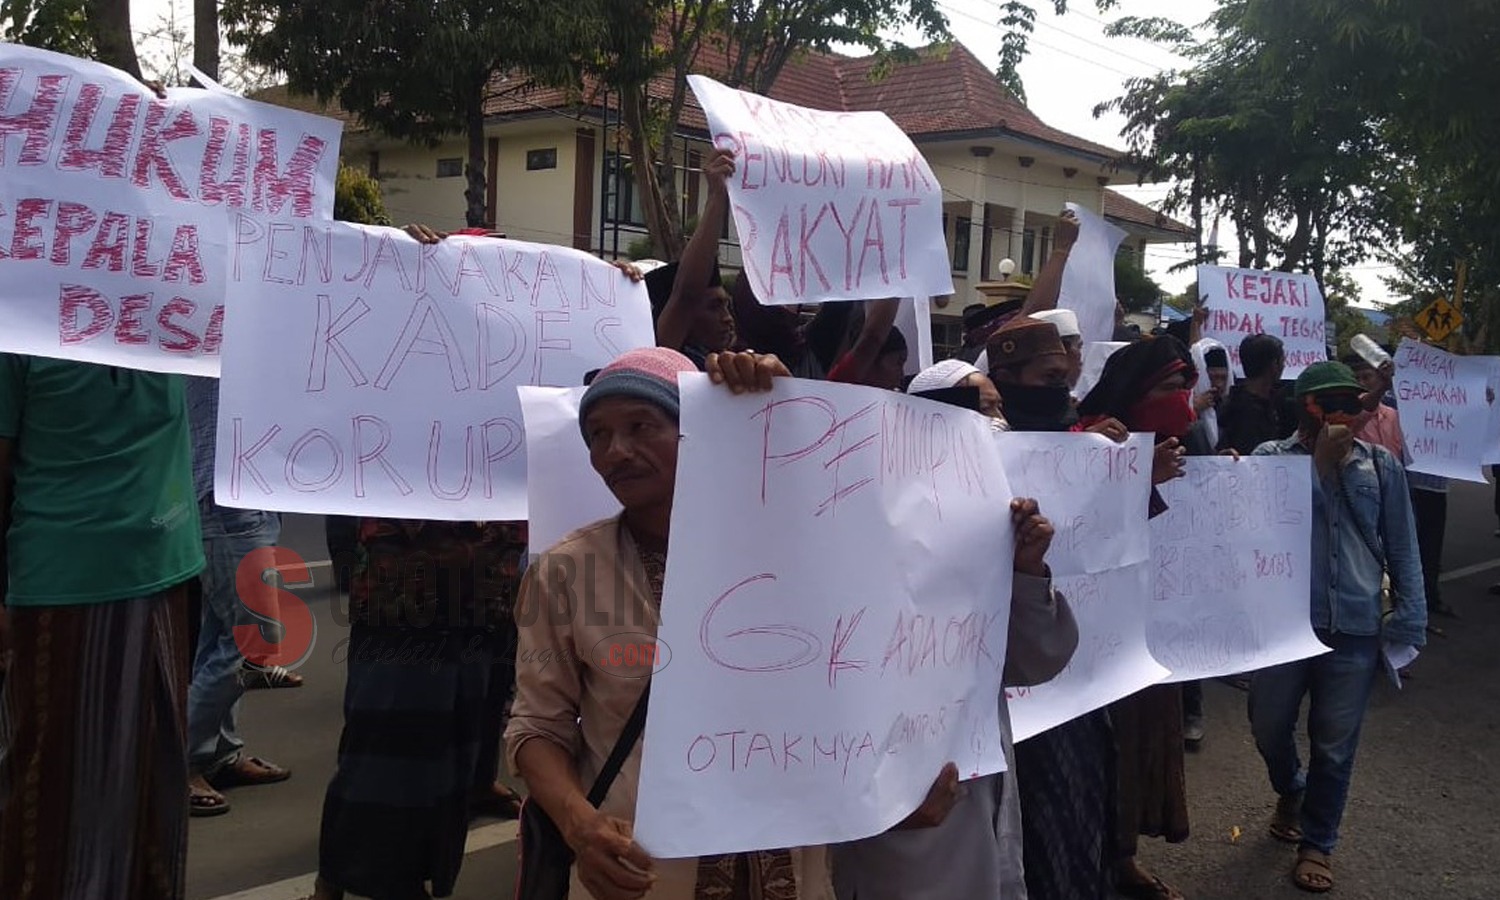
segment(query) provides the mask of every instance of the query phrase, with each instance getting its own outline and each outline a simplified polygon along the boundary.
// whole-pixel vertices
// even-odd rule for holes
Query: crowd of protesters
[[[589,378],[578,421],[592,466],[624,510],[547,548],[528,548],[527,522],[356,521],[345,566],[354,643],[430,645],[429,666],[399,666],[375,654],[350,655],[336,773],[325,788],[316,897],[404,900],[452,894],[472,816],[520,816],[523,800],[500,780],[502,759],[574,854],[570,897],[603,900],[1025,898],[1036,900],[1173,900],[1183,895],[1136,857],[1141,837],[1184,842],[1190,835],[1184,751],[1205,737],[1200,685],[1157,685],[1011,746],[1006,773],[961,783],[951,764],[937,774],[923,803],[891,831],[839,846],[798,847],[683,860],[652,859],[632,838],[647,679],[618,678],[568,648],[594,646],[600,625],[523,614],[569,590],[595,590],[606,608],[633,610],[651,630],[660,619],[679,442],[678,373],[704,371],[728,392],[766,391],[777,377],[826,379],[915,394],[970,409],[1009,431],[1155,434],[1154,485],[1182,476],[1187,455],[1308,455],[1313,468],[1310,624],[1331,653],[1248,675],[1250,729],[1268,771],[1268,831],[1294,848],[1290,873],[1299,888],[1327,892],[1365,711],[1384,643],[1423,646],[1430,614],[1450,613],[1437,591],[1447,484],[1406,474],[1389,370],[1357,357],[1312,365],[1288,384],[1280,340],[1254,334],[1238,348],[1244,377],[1232,384],[1227,351],[1195,335],[1115,333],[1128,341],[1080,397],[1083,345],[1076,318],[1056,303],[1078,225],[1064,215],[1053,250],[1026,298],[965,310],[963,350],[910,378],[895,300],[824,304],[814,312],[758,304],[745,277],[727,287],[717,265],[717,228],[700,227],[677,262],[621,275],[647,282],[659,346],[627,352]],[[249,752],[235,715],[245,688],[295,689],[302,679],[272,658],[245,658],[246,591],[276,592],[272,565],[246,575],[241,561],[278,542],[278,514],[218,507],[212,499],[215,382],[76,362],[0,354],[0,498],[6,662],[1,739],[0,896],[12,900],[182,898],[188,817],[232,814],[233,790],[284,781],[293,773]],[[1042,684],[1067,666],[1079,638],[1072,611],[1050,580],[1045,497],[1014,500],[1015,558],[1005,685]],[[720,150],[706,161],[706,223],[724,219],[734,157]],[[527,554],[574,559],[592,585],[561,585]],[[1310,697],[1307,762],[1297,750],[1298,708]],[[1140,524],[1166,509],[1154,489]],[[552,650],[548,667],[515,664]],[[446,237],[413,225],[421,241]]]

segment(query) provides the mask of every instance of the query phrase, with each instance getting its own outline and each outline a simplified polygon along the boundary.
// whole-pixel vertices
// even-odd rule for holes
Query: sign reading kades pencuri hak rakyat
[[[734,151],[738,167],[727,184],[745,267],[759,301],[767,305],[899,297],[932,297],[954,293],[942,221],[942,186],[914,144],[885,114],[877,112],[833,112],[808,109],[732,89],[702,76],[689,76],[689,82],[706,115],[715,146]]]

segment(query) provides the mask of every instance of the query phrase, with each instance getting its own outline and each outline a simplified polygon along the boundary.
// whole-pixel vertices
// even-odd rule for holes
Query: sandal
[[[1115,887],[1118,894],[1127,900],[1185,900],[1184,895],[1179,891],[1155,875],[1150,875],[1150,882],[1127,882],[1117,881]]]
[[[285,781],[291,777],[290,771],[258,757],[242,757],[235,762],[222,768],[206,778],[207,782],[215,788],[221,790],[235,787],[264,785]]]
[[[1329,855],[1310,847],[1303,847],[1298,852],[1297,860],[1292,873],[1292,879],[1295,886],[1304,891],[1312,893],[1325,893],[1331,890],[1334,884]]]
[[[189,783],[190,817],[213,817],[228,813],[231,807],[228,799],[208,785],[200,776],[194,776]]]
[[[304,683],[303,677],[277,665],[266,667],[255,666],[247,662],[241,670],[241,680],[246,690],[301,688]]]
[[[1271,836],[1276,839],[1288,843],[1299,843],[1303,838],[1303,833],[1300,828],[1300,815],[1302,800],[1302,792],[1284,795],[1279,798],[1268,829]]]

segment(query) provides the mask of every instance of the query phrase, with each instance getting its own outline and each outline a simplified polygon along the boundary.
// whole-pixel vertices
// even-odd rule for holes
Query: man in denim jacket
[[[1261,444],[1256,455],[1311,455],[1314,464],[1310,615],[1317,636],[1333,652],[1257,672],[1248,699],[1252,731],[1279,800],[1271,826],[1273,836],[1299,845],[1293,878],[1299,888],[1320,894],[1334,885],[1328,856],[1334,849],[1350,783],[1361,724],[1385,647],[1392,657],[1408,656],[1425,642],[1426,608],[1422,570],[1404,469],[1387,449],[1354,439],[1350,425],[1360,412],[1361,386],[1347,366],[1331,361],[1309,366],[1295,382],[1299,431],[1285,440]],[[1307,693],[1312,697],[1308,720],[1311,759],[1304,772],[1294,743],[1300,704]],[[1382,616],[1382,575],[1389,572],[1395,608]]]

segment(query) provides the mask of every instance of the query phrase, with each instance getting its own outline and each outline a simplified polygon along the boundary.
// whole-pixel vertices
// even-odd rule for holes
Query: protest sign
[[[1493,465],[1500,464],[1500,402],[1495,401],[1500,398],[1500,357],[1484,357],[1488,364],[1488,390],[1485,396],[1489,402],[1489,419],[1484,446],[1485,450],[1483,462]]]
[[[1073,396],[1082,399],[1096,385],[1109,358],[1113,353],[1127,345],[1127,343],[1108,341],[1087,343],[1084,346],[1081,378],[1072,391]]]
[[[682,439],[659,639],[671,648],[671,664],[653,675],[641,773],[635,837],[654,857],[669,858],[853,840],[883,832],[917,808],[945,762],[954,761],[965,779],[1004,770],[998,710],[1007,635],[1014,549],[1007,481],[985,417],[918,398],[857,386],[780,378],[771,393],[734,396],[696,374],[682,377]]]
[[[1016,496],[1038,499],[1042,514],[1052,522],[1055,534],[1046,560],[1055,576],[1091,574],[1143,562],[1151,556],[1149,533],[1139,525],[1149,505],[1154,447],[1151,434],[1134,434],[1122,445],[1096,434],[1004,432],[994,435],[1012,489]]]
[[[902,299],[895,324],[906,340],[908,351],[904,372],[909,377],[933,365],[933,352],[930,303],[929,297]]]
[[[884,113],[811,110],[730,88],[698,74],[687,78],[704,112],[715,147],[735,152],[737,168],[727,187],[741,247],[745,276],[750,276],[756,298],[766,306],[840,300],[942,296],[954,293],[942,218],[943,186],[913,143]]]
[[[420,244],[399,230],[330,222],[307,226],[239,216],[232,229],[226,334],[215,477],[216,501],[224,506],[401,518],[496,521],[527,519],[526,476],[518,385],[572,386],[625,350],[654,344],[646,291],[614,267],[574,249],[487,238],[454,237],[433,245]]]
[[[620,513],[620,504],[592,467],[588,450],[579,427],[578,412],[585,387],[564,388],[521,386],[518,390],[524,420],[528,509],[528,553],[533,558],[545,553],[573,530]]]
[[[1116,251],[1128,233],[1079,204],[1070,202],[1064,206],[1079,218],[1079,235],[1070,253],[1062,275],[1062,281],[1057,303],[1058,308],[1072,310],[1077,315],[1082,339],[1085,343],[1111,341],[1114,333],[1116,301],[1114,270]]]
[[[1129,696],[1164,679],[1169,673],[1151,654],[1147,644],[1146,621],[1151,595],[1149,561],[1093,574],[1056,577],[1053,588],[1067,601],[1078,626],[1078,645],[1068,665],[1056,677],[1042,685],[1005,689],[1015,742],[1019,742]]]
[[[99,64],[41,50],[0,44],[0,274],[9,286],[0,307],[0,350],[158,371],[218,376],[223,327],[229,210],[241,210],[289,220],[331,219],[341,126],[337,121],[212,91],[175,88],[163,101],[127,74]]]
[[[1150,590],[1149,563],[1151,552],[1149,530],[1140,526],[1149,502],[1153,446],[1150,434],[1137,434],[1121,445],[1099,435],[1009,432],[995,436],[1014,495],[1035,498],[1056,531],[1047,556],[1055,587],[1072,609],[1079,631],[1079,646],[1067,667],[1047,684],[1006,690],[1015,740],[1020,741],[1120,699],[1161,680],[1168,673],[1148,652],[1145,625]]]
[[[1404,338],[1395,355],[1396,377],[1394,386],[1400,422],[1408,457],[1407,468],[1415,472],[1486,483],[1480,466],[1490,454],[1485,442],[1489,432],[1491,411],[1486,399],[1486,388],[1490,381],[1491,363],[1487,357],[1462,357]]]
[[[1217,339],[1228,348],[1233,371],[1237,377],[1244,377],[1239,358],[1239,345],[1246,336],[1263,333],[1277,337],[1283,342],[1286,356],[1284,377],[1293,378],[1309,365],[1327,358],[1324,298],[1312,275],[1208,266],[1198,266],[1198,292],[1209,314],[1202,328],[1202,337]]]
[[[1157,487],[1169,509],[1151,520],[1153,592],[1146,629],[1152,655],[1172,672],[1166,681],[1189,681],[1247,672],[1323,653],[1327,650],[1314,636],[1308,615],[1312,517],[1311,465],[1308,457],[1255,456],[1237,460],[1225,457],[1197,457],[1186,460],[1186,475]]]

